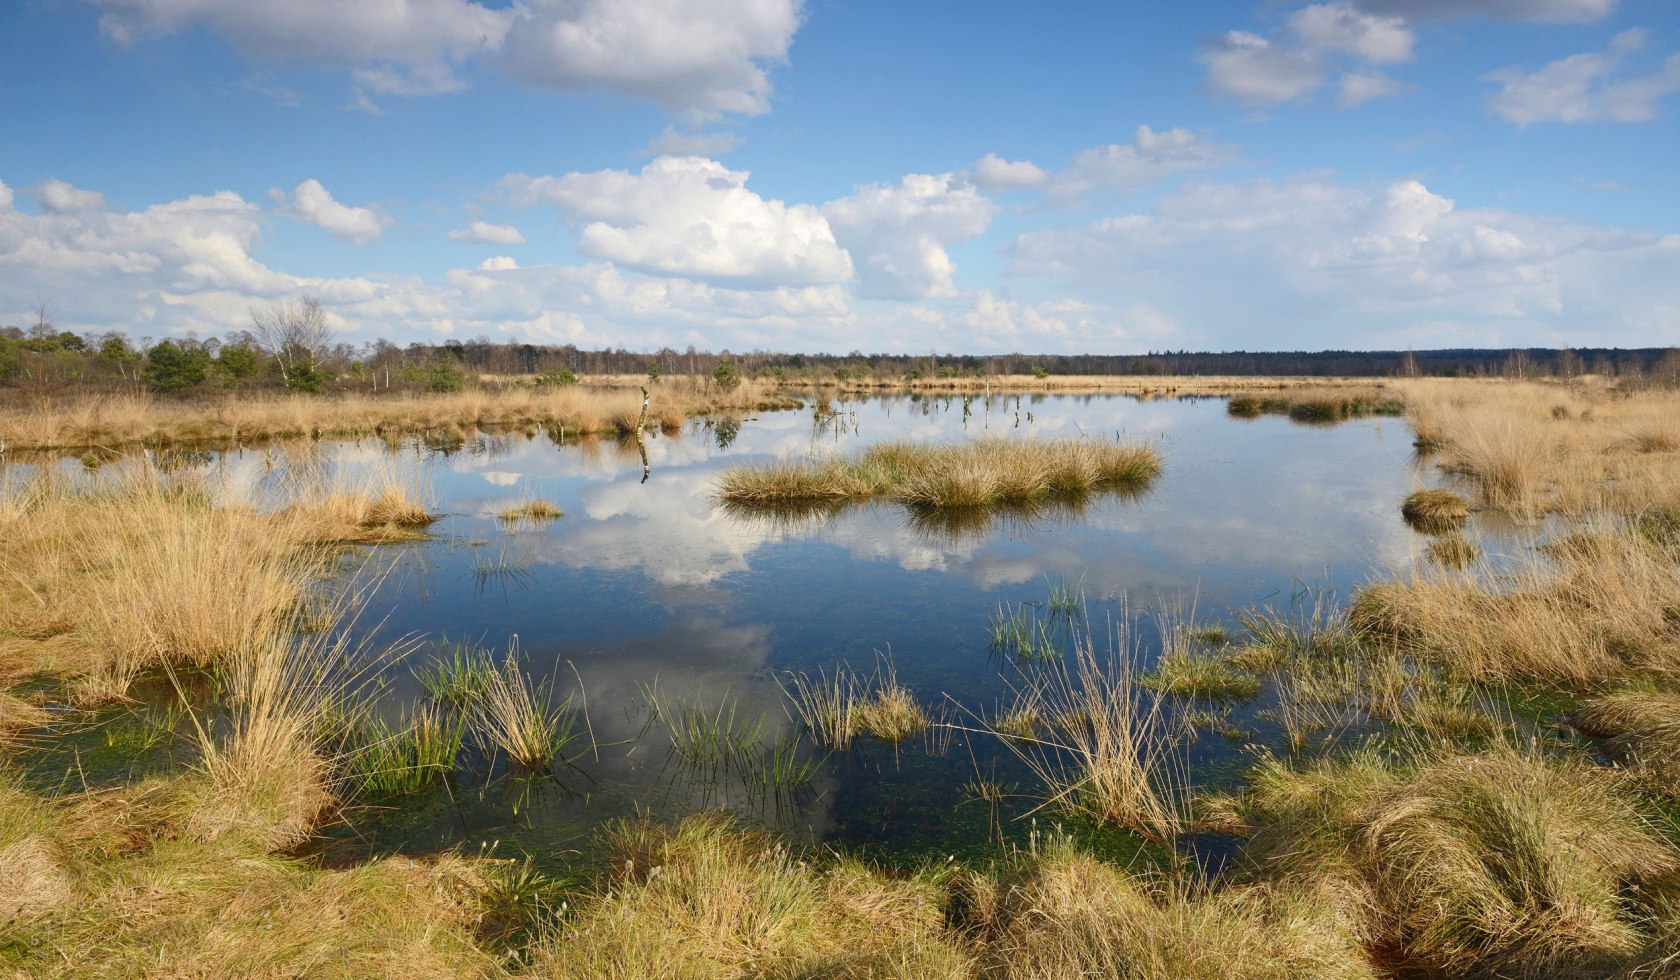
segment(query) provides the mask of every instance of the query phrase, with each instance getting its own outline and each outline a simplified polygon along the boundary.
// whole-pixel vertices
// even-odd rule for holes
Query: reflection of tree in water
[[[154,451],[151,458],[152,465],[160,472],[171,473],[187,470],[206,468],[214,461],[216,455],[209,451],[168,448]]]
[[[708,419],[706,425],[712,432],[716,447],[720,450],[727,450],[738,437],[742,422],[740,418],[728,416],[721,416]]]

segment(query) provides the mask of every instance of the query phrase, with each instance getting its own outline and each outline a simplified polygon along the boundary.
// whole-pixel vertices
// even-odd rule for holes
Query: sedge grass
[[[1142,444],[1117,445],[1086,440],[1032,441],[988,439],[954,445],[879,444],[854,459],[823,459],[737,466],[725,471],[718,483],[718,498],[736,504],[763,504],[883,497],[915,506],[939,509],[996,506],[1099,491],[1138,492],[1148,487],[1160,470],[1160,458],[1153,448]]]
[[[362,788],[387,796],[420,791],[453,771],[464,736],[465,716],[430,703],[421,703],[411,707],[405,724],[392,724],[376,714],[362,724],[362,745],[350,755],[350,770]]]
[[[478,645],[458,641],[443,645],[443,649],[436,651],[431,659],[415,668],[415,676],[427,694],[434,702],[460,709],[468,708],[481,700],[493,682],[498,669],[491,653]]]
[[[1663,877],[1674,869],[1677,855],[1627,795],[1624,776],[1569,756],[1550,756],[1534,745],[1499,744],[1480,752],[1445,751],[1409,758],[1369,749],[1295,768],[1270,760],[1255,768],[1244,806],[1257,825],[1248,859],[1272,871],[1274,879],[1302,887],[1331,886],[1368,943],[1397,949],[1423,967],[1460,974],[1542,976],[1579,975],[1638,952],[1643,943],[1638,921],[1624,900],[1624,883]]]
[[[1404,499],[1401,508],[1402,516],[1409,525],[1425,533],[1440,534],[1457,530],[1462,527],[1469,515],[1468,505],[1459,495],[1449,490],[1437,488],[1417,490]]]
[[[837,750],[847,749],[856,737],[867,734],[886,741],[896,743],[927,729],[930,723],[928,715],[911,690],[898,682],[892,658],[878,653],[876,670],[864,677],[845,667],[837,668],[832,676],[820,669],[815,679],[806,673],[790,674],[779,680],[794,715],[821,745]]]
[[[1011,714],[1049,720],[1044,731],[1026,737],[994,728],[1005,746],[1033,772],[1044,787],[1045,806],[1125,827],[1152,841],[1167,841],[1177,835],[1184,822],[1181,790],[1184,777],[1159,696],[1141,696],[1130,658],[1129,630],[1123,626],[1108,655],[1099,654],[1088,632],[1074,641],[1072,658],[1050,664],[1036,674],[1033,683],[1019,691]]]
[[[490,744],[499,749],[516,765],[529,769],[544,769],[558,759],[575,736],[574,725],[577,709],[569,696],[555,703],[552,680],[533,683],[519,665],[516,646],[490,678],[472,713],[472,729]]]

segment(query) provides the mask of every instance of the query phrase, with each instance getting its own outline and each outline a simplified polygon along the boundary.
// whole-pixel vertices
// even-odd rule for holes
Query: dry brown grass
[[[1077,977],[1202,978],[1209,980],[1265,980],[1306,977],[1318,980],[1356,980],[1380,975],[1362,948],[1352,926],[1333,904],[1313,893],[1257,887],[1198,889],[1168,877],[1133,874],[1054,843],[1022,869],[1018,882],[972,882],[971,914],[987,944],[989,976],[1026,980],[1060,980]]]
[[[245,444],[279,438],[364,435],[537,426],[556,426],[566,435],[598,434],[633,426],[641,413],[641,395],[633,381],[620,385],[603,382],[548,388],[502,385],[445,394],[338,394],[322,396],[226,394],[185,401],[136,393],[28,397],[16,392],[0,392],[0,444],[11,450],[109,448],[139,443],[198,442]],[[727,394],[708,382],[680,377],[651,388],[650,416],[667,426],[684,418],[721,411],[740,411],[789,403],[767,383],[749,382]]]
[[[1408,762],[1374,750],[1296,768],[1268,762],[1255,771],[1245,806],[1259,827],[1247,858],[1270,880],[1336,890],[1346,914],[1369,943],[1401,951],[1420,966],[1459,975],[1540,977],[1598,975],[1644,946],[1640,916],[1623,897],[1629,882],[1661,880],[1676,868],[1677,853],[1632,802],[1623,775],[1572,757],[1548,757],[1532,746],[1497,745],[1476,755],[1450,750]]]
[[[236,493],[231,500],[205,478],[194,475],[170,476],[144,466],[82,482],[44,475],[6,494],[0,517],[0,627],[0,634],[35,645],[47,670],[75,677],[81,696],[94,700],[122,697],[138,672],[165,664],[201,667],[227,662],[258,648],[291,623],[326,557],[304,547],[313,543],[412,536],[431,517],[413,495],[419,491],[385,478],[374,479],[360,492],[340,481],[293,486],[288,492],[289,503],[278,510],[261,511]]]
[[[537,951],[532,972],[536,977],[632,980],[648,977],[710,977],[961,978],[975,975],[972,952],[960,938],[944,929],[940,891],[928,878],[889,878],[857,862],[841,861],[814,867],[771,838],[741,830],[725,817],[709,813],[670,828],[638,823],[616,825],[604,835],[612,866],[620,869]]]
[[[1680,394],[1656,389],[1622,389],[1591,378],[1570,383],[1432,379],[1396,382],[1421,447],[1438,452],[1441,466],[1464,476],[1475,489],[1479,505],[1527,516],[1553,512],[1576,516],[1606,511],[1623,515],[1680,504]]]
[[[1450,532],[1461,528],[1469,516],[1467,503],[1458,494],[1446,489],[1433,488],[1416,490],[1402,502],[1401,509],[1402,517],[1413,527],[1427,533],[1437,534]]]
[[[1146,488],[1160,471],[1160,457],[1153,447],[1140,443],[1120,444],[1074,439],[1047,441],[987,439],[941,446],[888,442],[871,447],[854,459],[817,459],[731,467],[719,478],[719,499],[736,504],[778,504],[884,497],[923,508],[981,508],[1104,491],[1137,492]]]
[[[1477,680],[1536,679],[1584,687],[1629,671],[1680,676],[1680,634],[1669,611],[1680,607],[1680,564],[1635,533],[1608,523],[1538,553],[1498,579],[1481,579],[1421,568],[1408,579],[1375,584],[1359,591],[1348,612],[1354,628],[1447,666],[1458,677]]]

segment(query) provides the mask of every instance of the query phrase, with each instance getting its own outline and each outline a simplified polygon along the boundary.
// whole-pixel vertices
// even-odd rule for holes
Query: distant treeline
[[[338,342],[326,328],[318,305],[307,300],[256,312],[257,331],[236,331],[221,339],[176,338],[136,343],[123,334],[83,335],[57,329],[43,311],[29,327],[0,327],[0,386],[61,388],[67,385],[142,385],[162,392],[269,385],[311,391],[354,386],[453,390],[479,375],[519,376],[562,385],[595,374],[716,377],[721,363],[726,373],[793,381],[887,382],[1000,375],[1083,375],[1128,376],[1195,375],[1388,377],[1421,376],[1565,377],[1593,373],[1680,386],[1680,351],[1672,348],[1452,349],[1406,351],[1232,352],[1153,351],[1137,355],[1075,354],[804,354],[663,349],[646,351],[493,342],[487,338],[400,346],[382,339],[359,345]]]

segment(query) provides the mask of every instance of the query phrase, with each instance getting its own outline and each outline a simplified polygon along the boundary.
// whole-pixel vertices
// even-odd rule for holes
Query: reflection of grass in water
[[[762,714],[747,716],[740,713],[738,699],[726,694],[710,709],[695,701],[666,699],[661,696],[656,683],[640,686],[641,693],[657,719],[665,726],[673,749],[684,763],[697,768],[717,768],[732,762],[738,755],[761,745],[766,729]]]
[[[739,769],[748,787],[755,790],[779,795],[797,792],[809,786],[827,758],[802,757],[803,740],[796,735],[771,742],[761,742],[744,756]]]

